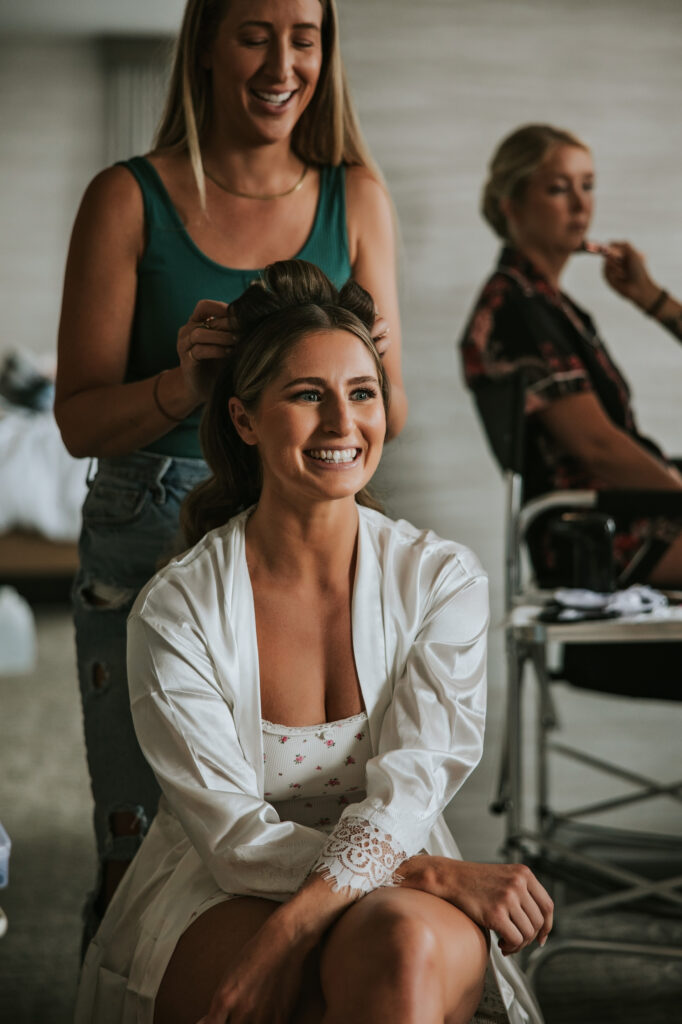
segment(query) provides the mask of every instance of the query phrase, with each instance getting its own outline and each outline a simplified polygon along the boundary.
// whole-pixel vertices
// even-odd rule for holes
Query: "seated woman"
[[[177,1024],[259,1022],[466,1024],[480,1003],[488,959],[487,929],[495,929],[494,969],[514,1023],[540,1021],[511,962],[502,958],[550,932],[553,904],[525,866],[463,863],[440,814],[480,759],[484,726],[487,581],[478,561],[465,547],[381,515],[365,490],[382,454],[388,402],[386,375],[370,336],[375,311],[369,295],[352,281],[338,294],[320,270],[299,260],[274,264],[233,306],[236,347],[217,375],[202,425],[202,443],[213,476],[192,494],[185,511],[186,535],[196,545],[161,571],[140,594],[129,619],[129,675],[133,716],[140,743],[163,789],[160,810],[87,953],[79,993],[77,1022]]]
[[[591,318],[560,289],[560,277],[570,257],[584,247],[593,209],[594,167],[589,148],[575,136],[547,125],[527,125],[504,139],[492,158],[482,200],[482,215],[505,244],[495,271],[484,286],[460,341],[466,381],[473,390],[486,380],[523,370],[525,385],[526,442],[524,482],[526,499],[565,488],[682,490],[682,476],[651,441],[638,434],[627,385],[600,338]],[[682,522],[659,517],[629,519],[622,517],[616,521],[615,570],[622,580],[674,587],[682,586]],[[682,307],[651,280],[638,253],[624,242],[602,248],[608,282],[668,327],[679,338],[682,334]],[[531,539],[531,551],[538,575],[548,585],[562,581],[563,568],[557,565],[550,522],[546,519]],[[660,551],[660,559],[646,572],[644,553]]]

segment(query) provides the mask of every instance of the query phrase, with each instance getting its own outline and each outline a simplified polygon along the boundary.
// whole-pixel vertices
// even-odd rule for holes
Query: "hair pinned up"
[[[490,161],[488,178],[484,186],[481,199],[481,213],[496,234],[505,241],[510,241],[507,220],[500,206],[500,200],[521,198],[529,178],[548,156],[550,151],[558,145],[574,146],[589,151],[589,147],[574,134],[547,124],[529,124],[516,129],[499,144]]]
[[[310,333],[326,330],[343,330],[355,335],[366,347],[374,360],[385,410],[388,411],[389,393],[388,380],[370,333],[375,317],[374,303],[370,295],[352,279],[339,292],[319,268],[303,260],[289,260],[270,264],[262,274],[229,308],[236,340],[232,354],[220,362],[200,427],[201,446],[212,476],[192,491],[183,504],[181,522],[187,545],[193,545],[210,530],[224,523],[233,515],[258,501],[262,484],[258,450],[242,441],[232,423],[228,406],[230,397],[237,396],[248,410],[255,408],[265,387],[276,377],[289,350],[302,338]],[[376,508],[381,507],[365,488],[356,497],[357,503]]]

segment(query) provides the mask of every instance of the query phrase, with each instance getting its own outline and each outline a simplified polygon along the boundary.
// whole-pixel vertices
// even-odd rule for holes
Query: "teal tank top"
[[[176,347],[178,330],[189,318],[198,301],[208,299],[230,302],[237,298],[260,273],[260,269],[246,270],[229,268],[211,260],[195,245],[182,223],[157,172],[145,157],[136,157],[121,163],[130,170],[140,186],[144,204],[146,247],[138,268],[138,282],[126,381],[145,379],[178,364]],[[339,289],[351,274],[346,221],[345,186],[345,167],[321,167],[318,205],[310,234],[297,257],[318,265]],[[202,413],[199,408],[169,432],[148,446],[145,450],[177,457],[201,457],[197,428]]]

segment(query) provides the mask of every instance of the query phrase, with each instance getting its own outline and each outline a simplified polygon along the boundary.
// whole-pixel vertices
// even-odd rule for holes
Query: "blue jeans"
[[[169,457],[141,451],[130,455],[100,460],[83,507],[83,524],[79,543],[80,567],[74,584],[73,597],[77,654],[87,756],[94,802],[94,821],[100,867],[106,860],[131,860],[156,812],[160,791],[155,778],[141,752],[134,731],[130,709],[126,668],[126,619],[138,592],[167,558],[183,549],[178,526],[179,508],[186,494],[209,474],[202,459]],[[135,835],[115,836],[112,831],[112,815],[125,811],[136,819]]]

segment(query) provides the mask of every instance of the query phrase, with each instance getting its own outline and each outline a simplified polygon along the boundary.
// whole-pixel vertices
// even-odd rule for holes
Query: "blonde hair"
[[[153,150],[187,151],[203,208],[206,196],[201,147],[211,119],[210,70],[202,66],[202,59],[228,9],[230,0],[188,0],[177,40],[165,107],[153,144]],[[319,0],[322,7],[322,67],[314,95],[293,131],[291,148],[305,164],[336,166],[340,164],[365,166],[383,185],[383,177],[364,140],[350,94],[340,51],[337,14],[335,0]]]
[[[503,139],[494,153],[489,164],[487,180],[482,191],[481,214],[501,240],[510,241],[507,219],[500,206],[500,200],[521,198],[529,178],[544,161],[552,149],[559,145],[569,145],[589,151],[589,147],[574,134],[547,124],[529,124],[519,128]]]
[[[389,407],[389,384],[384,367],[370,334],[375,315],[373,298],[359,285],[350,279],[339,292],[319,268],[303,260],[278,261],[265,268],[260,278],[230,305],[236,343],[231,354],[223,360],[213,382],[200,427],[201,447],[212,475],[192,491],[183,502],[180,520],[186,543],[191,546],[196,543],[210,530],[227,522],[230,517],[259,500],[262,484],[261,464],[257,449],[245,443],[238,434],[229,411],[229,399],[236,395],[248,411],[256,409],[263,391],[277,376],[287,355],[297,342],[308,335],[322,331],[342,330],[357,336],[373,358],[385,413]],[[381,505],[366,487],[356,494],[357,504],[381,510]]]

